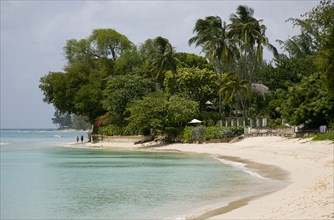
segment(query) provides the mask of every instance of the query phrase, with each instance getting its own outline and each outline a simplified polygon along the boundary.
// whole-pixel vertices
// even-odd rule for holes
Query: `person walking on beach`
[[[79,143],[79,136],[77,136],[76,139],[77,143]]]
[[[81,137],[81,143],[83,143],[84,138],[82,134]]]

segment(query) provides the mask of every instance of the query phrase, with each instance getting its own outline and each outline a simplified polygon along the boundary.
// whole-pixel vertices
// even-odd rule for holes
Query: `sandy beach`
[[[278,137],[256,137],[254,138],[247,138],[239,142],[233,143],[188,144],[174,144],[150,148],[147,148],[142,145],[135,145],[132,143],[108,143],[86,144],[81,147],[100,148],[117,148],[167,151],[166,150],[209,154],[223,156],[223,159],[238,161],[248,164],[248,168],[254,170],[264,177],[287,181],[287,187],[269,194],[253,198],[246,198],[232,203],[227,207],[223,207],[201,215],[195,214],[187,216],[190,218],[221,219],[334,219],[334,144],[328,141],[315,142],[307,139],[290,139]]]

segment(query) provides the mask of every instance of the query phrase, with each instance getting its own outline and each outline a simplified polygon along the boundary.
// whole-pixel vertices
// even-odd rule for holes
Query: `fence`
[[[220,125],[223,126],[227,127],[230,126],[240,126],[247,127],[245,126],[255,127],[259,127],[264,128],[262,127],[267,127],[267,121],[268,121],[266,117],[248,118],[250,119],[245,120],[244,118],[236,117],[230,117],[228,118],[224,118],[224,119],[220,121]]]
[[[273,136],[292,137],[296,137],[297,134],[296,133],[294,128],[280,128],[276,129],[268,128],[254,128],[247,126],[248,127],[244,127],[244,137],[249,137],[268,136]]]

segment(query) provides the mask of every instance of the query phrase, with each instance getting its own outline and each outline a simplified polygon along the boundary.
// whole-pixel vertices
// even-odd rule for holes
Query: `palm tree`
[[[152,71],[157,73],[156,74],[156,78],[161,85],[163,85],[164,75],[166,71],[171,71],[175,76],[177,69],[177,64],[178,60],[176,57],[176,53],[173,47],[168,40],[168,39],[162,37],[158,37],[153,40],[153,52],[150,56],[150,59],[152,67]]]
[[[222,80],[222,87],[219,91],[220,94],[224,95],[223,104],[227,104],[231,102],[235,99],[239,107],[243,114],[244,119],[246,119],[246,111],[245,99],[243,99],[244,95],[244,94],[248,92],[248,82],[245,80],[240,79],[240,77],[236,74],[232,72],[231,72],[224,74]]]
[[[250,78],[250,84],[254,73],[256,64],[263,62],[263,48],[264,46],[276,56],[278,55],[277,49],[271,44],[270,44],[268,39],[265,35],[266,27],[265,25],[261,24],[262,20],[257,20],[253,17],[254,11],[246,6],[238,6],[236,14],[232,14],[230,18],[231,23],[229,26],[229,37],[238,41],[238,46],[245,63],[248,68],[245,72],[242,73],[242,78]]]
[[[234,56],[235,48],[234,43],[227,36],[227,26],[225,22],[223,22],[219,16],[210,16],[203,19],[197,20],[195,27],[193,31],[197,33],[197,35],[189,39],[189,44],[195,44],[195,46],[202,46],[202,50],[206,55],[207,59],[211,62],[215,62],[218,60],[223,60],[225,65],[232,60]],[[223,67],[215,65],[216,68],[221,68]]]
[[[161,88],[163,88],[165,73],[170,70],[174,76],[177,70],[177,65],[178,61],[175,50],[171,44],[168,39],[159,36],[154,39],[148,39],[141,45],[139,49],[139,53],[142,58],[143,62],[145,62],[145,71],[148,77],[153,78],[160,84]]]
[[[201,46],[202,48],[202,52],[204,52],[209,62],[213,65],[216,70],[217,74],[217,79],[221,89],[222,83],[222,73],[232,68],[233,61],[237,53],[237,51],[233,41],[227,35],[227,26],[225,22],[223,22],[219,16],[210,16],[203,19],[197,20],[193,31],[197,35],[189,39],[189,45],[194,44],[196,47]],[[219,111],[221,111],[221,102],[222,98],[220,94],[219,99]]]
[[[271,44],[270,44],[268,39],[265,35],[266,27],[265,25],[261,24],[262,20],[258,20],[253,17],[254,11],[246,6],[238,6],[236,14],[232,14],[230,18],[231,23],[228,27],[228,34],[229,38],[233,39],[239,43],[237,43],[240,53],[240,57],[238,61],[239,72],[240,78],[248,81],[248,90],[251,91],[251,86],[253,82],[255,71],[258,65],[263,62],[263,48],[266,47],[270,51],[276,56],[278,55],[277,49]],[[252,105],[251,104],[251,95],[249,94],[245,96],[245,99],[248,99],[248,106]]]
[[[236,68],[239,73],[241,79],[248,81],[248,91],[251,91],[251,87],[257,65],[263,62],[263,48],[265,47],[272,51],[275,56],[278,54],[276,48],[270,44],[267,37],[265,36],[266,26],[261,24],[262,20],[256,20],[253,16],[254,12],[253,9],[243,6],[238,6],[236,14],[232,14],[230,18],[231,24],[227,25],[217,16],[211,16],[197,20],[193,32],[197,34],[189,40],[189,44],[195,44],[196,47],[200,45],[209,62],[213,64],[217,73],[217,78],[221,90],[222,86],[222,80],[224,72],[228,72]],[[248,99],[248,106],[250,106],[251,100],[251,96],[248,94],[244,94],[245,104]],[[219,110],[221,111],[222,96],[220,94],[219,99]]]
[[[154,39],[155,52],[154,55],[155,60],[154,58],[153,62],[154,66],[159,72],[165,70],[169,70],[173,72],[176,72],[176,65],[177,61],[175,55],[175,51],[174,49],[168,40],[168,39],[162,37],[158,37]]]

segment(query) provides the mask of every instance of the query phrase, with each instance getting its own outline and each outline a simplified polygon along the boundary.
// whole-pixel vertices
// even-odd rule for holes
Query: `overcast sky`
[[[218,15],[228,23],[229,15],[235,12],[238,5],[246,5],[254,9],[254,18],[263,19],[267,29],[267,35],[272,43],[278,47],[274,40],[278,39],[284,40],[291,36],[298,34],[298,29],[294,29],[291,23],[284,21],[291,17],[297,18],[317,5],[320,1],[291,1],[287,0],[273,1],[225,1],[221,0],[211,1],[137,1],[53,1],[49,0],[41,1],[7,1],[1,0],[1,128],[55,128],[51,121],[55,110],[52,105],[48,105],[42,101],[43,95],[38,87],[40,77],[51,71],[61,71],[65,63],[62,49],[68,39],[80,39],[88,37],[95,28],[112,28],[125,35],[134,43],[138,45],[147,39],[162,36],[169,39],[177,52],[189,52],[199,54],[200,48],[188,47],[188,40],[192,36],[192,30],[197,19]]]

